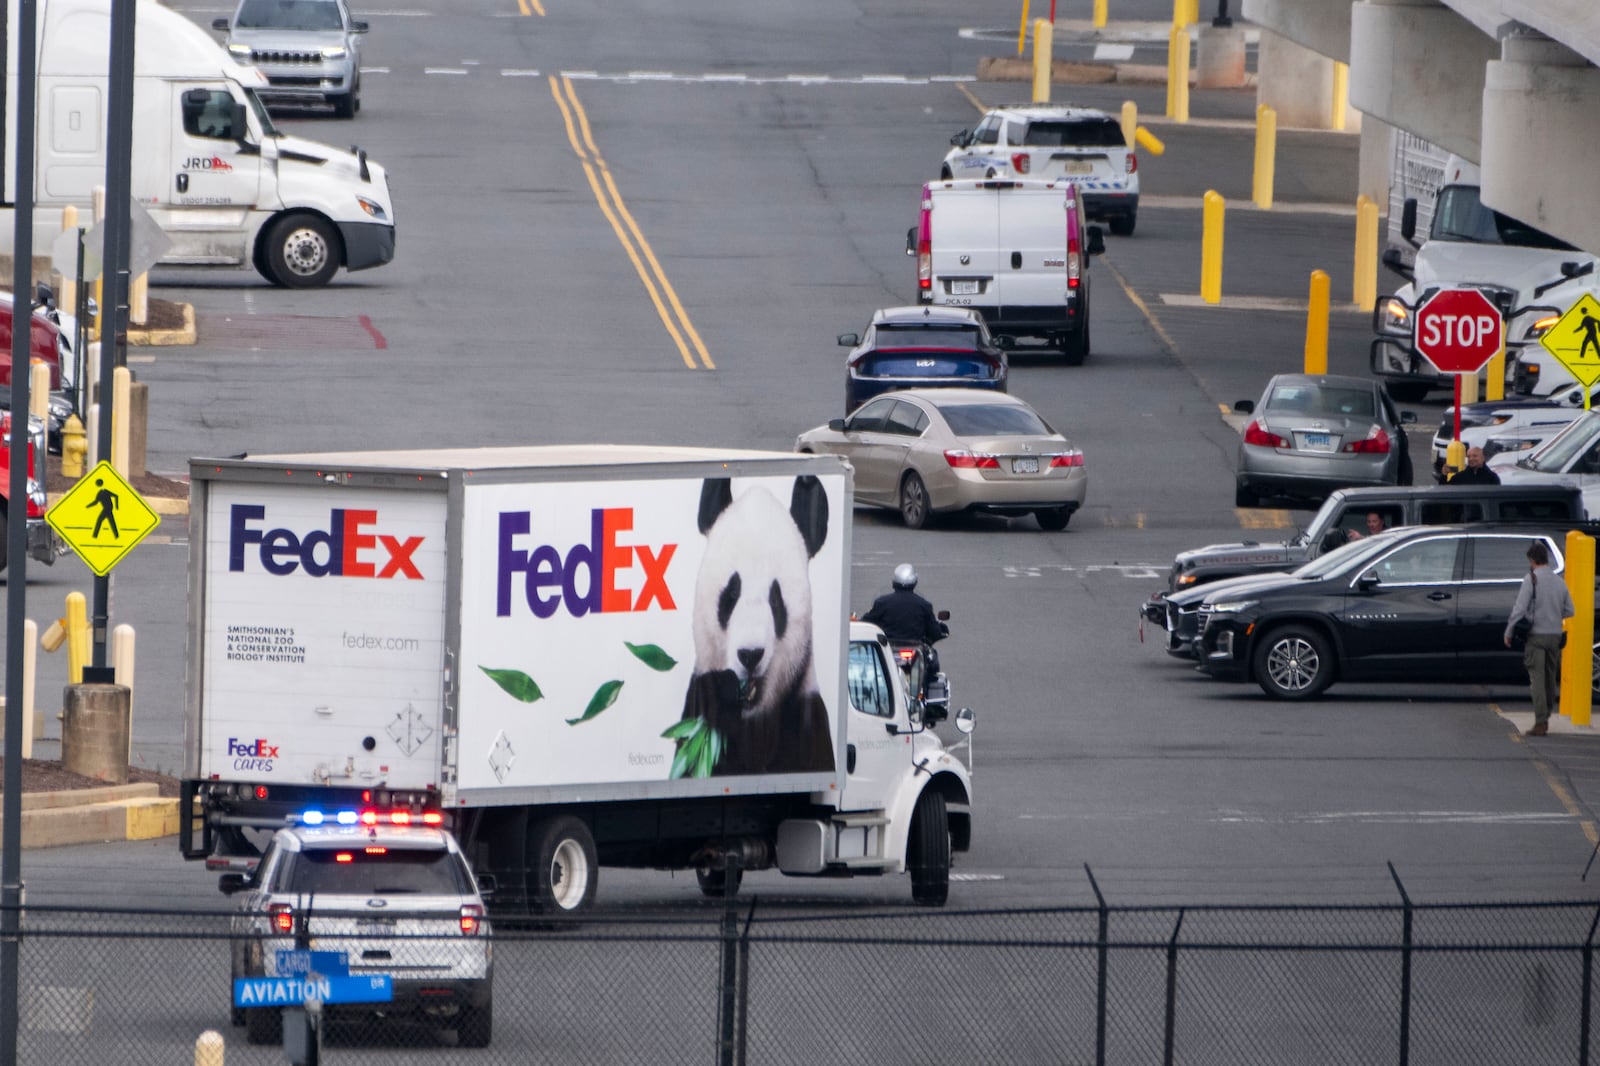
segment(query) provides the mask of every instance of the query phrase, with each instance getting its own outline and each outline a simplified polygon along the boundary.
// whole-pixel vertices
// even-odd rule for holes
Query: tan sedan
[[[856,502],[897,509],[908,528],[921,528],[934,513],[981,511],[1010,515],[1032,513],[1044,530],[1063,530],[1085,499],[1087,479],[1082,452],[1054,430],[1024,401],[1009,395],[980,390],[943,388],[896,391],[873,398],[850,415],[799,435],[796,452],[844,455],[854,467]]]

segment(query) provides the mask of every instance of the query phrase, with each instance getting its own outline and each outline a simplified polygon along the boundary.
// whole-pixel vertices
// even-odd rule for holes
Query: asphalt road
[[[788,5],[533,3],[498,2],[360,13],[371,21],[361,115],[351,123],[308,113],[283,117],[286,129],[334,144],[358,143],[391,169],[400,234],[396,262],[307,293],[273,290],[252,274],[160,272],[159,294],[196,305],[202,342],[192,348],[134,352],[131,365],[150,388],[150,468],[182,473],[191,457],[291,450],[614,441],[789,449],[797,432],[837,414],[843,384],[836,335],[913,296],[903,237],[952,132],[973,124],[980,105],[1023,100],[1029,87],[969,80],[1017,17],[1012,5],[877,0]],[[1054,97],[1114,110],[1133,98],[1167,152],[1140,157],[1145,199],[1136,237],[1115,239],[1092,268],[1094,353],[1081,369],[1029,352],[1015,357],[1011,387],[1086,450],[1090,500],[1065,534],[1042,534],[1031,522],[970,518],[911,534],[893,516],[857,511],[853,604],[864,608],[900,560],[917,564],[926,594],[955,614],[943,656],[958,702],[978,710],[976,838],[951,895],[959,907],[1092,901],[1086,865],[1112,902],[1394,900],[1390,860],[1416,899],[1586,898],[1593,816],[1562,785],[1560,765],[1522,741],[1493,708],[1525,701],[1518,689],[1341,687],[1311,706],[1274,705],[1252,688],[1207,682],[1138,637],[1135,610],[1179,549],[1219,540],[1287,536],[1298,514],[1232,508],[1233,433],[1218,407],[1257,394],[1269,373],[1299,369],[1309,272],[1329,271],[1337,304],[1349,298],[1354,210],[1294,210],[1294,203],[1354,204],[1357,140],[1350,134],[1282,132],[1275,211],[1249,211],[1253,92],[1195,93],[1189,126],[1161,122],[1162,87],[1058,85]],[[134,757],[169,773],[181,765],[184,706],[186,529],[171,518],[116,570],[112,621],[138,630]],[[222,906],[212,878],[165,842],[28,852],[30,901]],[[1230,198],[1222,308],[1197,307],[1201,194],[1210,187]],[[749,889],[793,901],[905,902],[902,880],[813,883],[760,874]],[[600,907],[686,902],[698,895],[691,877],[604,872]],[[90,587],[88,571],[72,558],[28,573],[31,617],[55,618],[66,592]],[[1365,373],[1366,317],[1341,307],[1332,316],[1332,369]],[[1116,17],[1169,19],[1171,4],[1127,2]],[[43,703],[65,679],[60,655],[40,663]],[[1416,469],[1441,406],[1421,404]],[[204,26],[223,9],[179,5]],[[1143,45],[1134,61],[1162,63],[1163,51]]]

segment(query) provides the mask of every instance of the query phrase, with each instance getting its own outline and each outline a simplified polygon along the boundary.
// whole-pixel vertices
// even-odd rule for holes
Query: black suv
[[[1312,699],[1336,680],[1521,684],[1527,680],[1520,652],[1505,648],[1503,635],[1519,584],[1529,568],[1525,553],[1534,538],[1547,543],[1554,575],[1563,573],[1566,525],[1487,524],[1395,529],[1339,547],[1291,574],[1218,583],[1202,603],[1198,669],[1216,678],[1239,681],[1253,680],[1270,696],[1285,700]]]

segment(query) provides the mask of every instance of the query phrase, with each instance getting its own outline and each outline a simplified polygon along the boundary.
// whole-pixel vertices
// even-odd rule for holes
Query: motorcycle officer
[[[919,580],[914,567],[907,562],[895,567],[892,578],[893,591],[878,597],[863,617],[864,621],[877,625],[891,641],[920,642],[928,647],[928,669],[931,675],[939,673],[939,659],[933,643],[948,635],[948,626],[938,619],[930,602],[914,591]]]

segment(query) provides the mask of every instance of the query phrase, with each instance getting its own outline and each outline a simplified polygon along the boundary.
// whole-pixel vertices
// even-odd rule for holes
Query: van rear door
[[[1067,228],[1065,188],[1058,187],[1018,187],[999,190],[997,198],[997,224],[1000,254],[999,303],[1003,306],[1022,308],[1062,307],[1066,304]]]
[[[932,304],[971,307],[987,314],[998,305],[997,273],[999,269],[998,206],[996,192],[985,183],[944,183],[932,189],[931,204]]]

